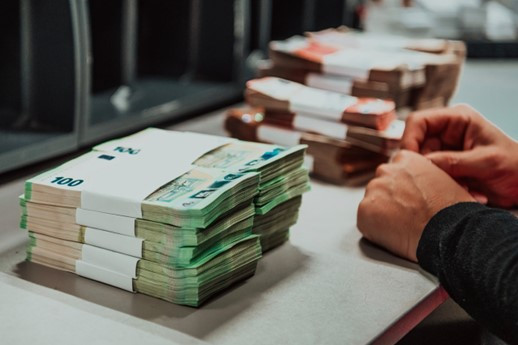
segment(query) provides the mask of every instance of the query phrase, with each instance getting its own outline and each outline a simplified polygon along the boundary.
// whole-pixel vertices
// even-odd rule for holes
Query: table
[[[76,296],[83,300],[121,312],[113,315],[112,320],[119,321],[127,314],[213,343],[228,344],[283,343],[327,343],[364,344],[373,341],[396,321],[422,302],[426,304],[426,313],[414,320],[414,325],[447,297],[439,291],[436,279],[420,271],[418,266],[393,256],[363,240],[355,225],[357,206],[364,193],[364,188],[342,188],[313,180],[312,191],[304,195],[299,222],[293,227],[291,241],[266,254],[259,264],[254,277],[224,293],[198,309],[178,306],[143,295],[133,294],[70,274],[23,261],[25,253],[20,246],[3,257],[2,269],[22,279]],[[172,127],[179,130],[196,129],[221,130],[222,112],[218,112]],[[22,190],[23,178],[6,187],[1,199],[10,204],[9,216],[13,218],[8,226],[24,236],[24,232],[16,229],[17,217],[16,197]],[[30,302],[17,301],[17,307],[30,309]],[[56,327],[55,323],[49,321],[48,327]]]
[[[393,256],[363,240],[355,227],[357,206],[363,195],[363,188],[338,187],[317,181],[312,181],[312,191],[304,196],[299,222],[293,227],[290,242],[266,254],[260,262],[255,276],[223,293],[198,309],[178,306],[139,294],[133,294],[71,274],[54,270],[24,261],[24,246],[26,234],[18,228],[18,215],[17,196],[23,191],[23,181],[42,165],[8,177],[0,188],[0,271],[9,274],[0,276],[0,294],[11,294],[16,301],[0,311],[0,332],[12,338],[33,336],[35,331],[25,325],[27,318],[13,319],[6,326],[1,321],[8,319],[13,307],[17,315],[30,314],[35,295],[44,295],[47,300],[39,302],[55,306],[58,314],[63,312],[72,316],[77,312],[85,313],[83,320],[106,320],[98,337],[109,337],[111,328],[120,332],[128,331],[120,324],[129,323],[136,333],[128,338],[136,339],[147,334],[171,334],[170,340],[182,343],[200,340],[218,344],[260,344],[283,343],[312,344],[316,343],[339,344],[393,343],[447,298],[435,278],[420,270],[418,266]],[[171,127],[178,130],[194,130],[207,133],[222,134],[221,124],[223,117],[221,110]],[[503,70],[498,63],[468,64],[464,75],[478,82],[477,87],[461,84],[464,90],[477,90],[480,83],[476,76],[479,72],[494,82],[499,73],[488,73],[493,70],[509,76],[509,67]],[[42,318],[37,321],[54,336],[59,337],[61,330],[57,318]],[[482,102],[479,91],[471,93],[463,91],[454,100]],[[502,117],[505,128],[518,132],[517,122],[506,117]],[[491,99],[491,92],[499,93],[498,89],[488,88],[485,100]],[[81,322],[70,322],[68,331],[81,326]],[[51,343],[53,338],[49,336],[38,343]],[[513,86],[513,78],[507,78],[507,89]],[[500,104],[500,109],[514,109]],[[509,105],[512,98],[505,98]]]

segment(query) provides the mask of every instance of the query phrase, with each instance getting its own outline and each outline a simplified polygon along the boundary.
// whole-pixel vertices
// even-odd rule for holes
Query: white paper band
[[[273,126],[266,125],[262,125],[258,127],[257,136],[260,141],[264,141],[283,146],[289,146],[287,147],[298,145],[300,142],[301,137],[301,133],[296,131],[281,128]]]
[[[306,38],[302,36],[294,36],[286,40],[280,41],[271,41],[270,44],[270,48],[275,50],[280,51],[287,53],[291,53],[297,50],[306,48],[308,43]]]
[[[76,260],[76,273],[81,276],[98,281],[129,291],[133,292],[133,281],[131,277],[115,272],[106,269],[89,263],[81,260]]]
[[[81,260],[92,265],[103,268],[106,270],[115,272],[132,278],[136,278],[136,269],[139,258],[115,252],[86,244],[82,248],[82,256]]]
[[[138,258],[142,258],[142,249],[143,239],[139,238],[126,236],[107,231],[91,228],[86,228],[85,233],[85,243],[98,247],[124,254],[130,255]]]
[[[325,55],[322,59],[322,71],[325,73],[341,75],[364,81],[368,79],[370,71],[374,66],[370,59],[366,59],[353,53],[352,54],[347,51],[339,51],[336,53]]]
[[[135,237],[135,218],[94,211],[78,208],[76,211],[76,223],[81,225],[104,230],[128,236]]]
[[[193,133],[168,131],[151,128],[128,137],[116,140],[97,146],[95,150],[107,150],[109,154],[116,153],[123,156],[127,150],[127,155],[113,163],[110,168],[100,172],[94,184],[88,184],[81,194],[81,208],[108,213],[137,218],[142,218],[141,203],[145,198],[162,186],[190,170],[192,162],[202,155],[234,140],[215,136]]]
[[[293,123],[293,127],[298,130],[319,133],[331,137],[339,139],[345,139],[347,132],[347,125],[337,122],[333,122],[325,120],[310,117],[310,115],[303,113],[297,113],[294,118]]]
[[[130,159],[123,162],[132,164],[120,164],[106,171],[97,179],[96,184],[90,184],[85,188],[81,194],[81,208],[102,212],[137,218],[142,218],[141,204],[143,200],[159,188],[169,182],[177,178],[191,169],[190,162],[182,161],[176,157],[170,160],[166,157],[158,156],[154,157],[148,156],[140,156],[139,159]]]
[[[303,165],[310,173],[313,172],[314,168],[314,157],[311,155],[307,154],[304,156],[304,160]]]
[[[307,86],[321,89],[331,91],[337,92],[349,95],[352,93],[353,79],[341,76],[328,75],[316,73],[310,73],[306,76],[305,83]]]
[[[266,77],[264,78],[258,79],[247,82],[247,88],[276,99],[283,101],[290,101],[292,97],[302,89],[306,88],[304,85],[283,79],[274,77]]]
[[[334,92],[328,91],[307,87],[305,88],[296,93],[290,100],[290,111],[296,113],[303,112],[307,114],[311,114],[312,117],[319,117],[334,121],[340,121],[343,113],[347,108],[356,103],[359,100],[355,97]]]
[[[129,136],[103,143],[94,147],[94,150],[103,152],[125,154],[130,156],[145,155],[155,155],[174,150],[174,158],[191,163],[202,155],[219,147],[235,141],[236,139],[197,133],[187,132],[172,131],[155,128],[149,128]]]

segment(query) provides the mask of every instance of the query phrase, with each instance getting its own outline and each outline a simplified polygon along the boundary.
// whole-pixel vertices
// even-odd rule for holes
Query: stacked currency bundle
[[[318,89],[280,78],[272,77],[266,77],[248,81],[246,85],[245,98],[248,104],[257,107],[262,107],[268,111],[267,116],[271,119],[276,119],[286,125],[292,125],[297,117],[301,115],[305,118],[326,121],[341,125],[365,126],[378,130],[385,130],[395,118],[395,105],[392,101],[373,98],[360,98],[335,92]]]
[[[289,146],[300,144],[307,144],[307,157],[312,175],[335,184],[356,185],[364,183],[373,176],[375,168],[380,164],[387,161],[387,155],[355,145],[345,139],[349,132],[347,126],[320,120],[312,121],[309,126],[286,127],[275,121],[268,123],[264,108],[229,109],[225,122],[225,129],[233,136],[242,140],[266,142]],[[379,144],[379,138],[365,137],[358,141],[366,140],[365,143],[369,146],[369,140],[378,142],[370,145],[371,149]],[[364,128],[375,133],[380,133],[375,130]],[[364,127],[348,127],[351,129]]]
[[[295,198],[299,199],[298,205],[289,209],[285,213],[286,219],[290,219],[290,222],[283,222],[269,223],[268,227],[264,225],[260,226],[254,222],[253,232],[259,234],[263,252],[283,243],[288,239],[289,229],[296,221],[300,204],[300,198],[303,193],[309,190],[309,179],[307,170],[303,166],[305,145],[294,145],[288,148],[276,145],[245,142],[234,142],[227,145],[223,145],[213,150],[207,152],[193,162],[195,166],[206,168],[242,173],[257,173],[261,176],[258,192],[254,199],[256,219],[268,220],[273,217],[279,212],[283,211],[282,204]],[[162,140],[153,133],[144,132],[132,136],[112,141],[98,146],[94,149],[110,152],[116,151],[121,148],[129,148],[142,147],[143,143],[155,143],[159,146]],[[197,135],[190,134],[195,140]]]
[[[21,227],[29,231],[28,260],[71,272],[131,291],[143,293],[175,303],[196,306],[228,286],[254,274],[256,265],[261,255],[260,237],[252,233],[257,208],[264,206],[256,201],[261,192],[259,186],[264,185],[262,172],[266,181],[274,184],[277,170],[291,173],[299,156],[304,154],[304,146],[287,150],[271,145],[241,143],[232,139],[196,134],[149,129],[131,136],[99,145],[94,150],[27,181],[20,202],[22,209]],[[262,160],[243,161],[241,166],[232,165],[232,159],[226,161],[227,167],[205,167],[191,163],[207,161],[218,152],[229,151],[240,157],[250,157],[249,152],[240,150],[247,145],[256,146],[255,151],[263,153]],[[278,202],[274,197],[269,198],[263,193],[263,199]]]
[[[404,123],[396,119],[394,102],[375,98],[360,98],[335,92],[310,87],[291,81],[275,77],[266,77],[246,82],[245,100],[254,108],[229,110],[226,121],[226,129],[233,136],[237,138],[284,145],[306,144],[312,160],[311,169],[314,176],[337,184],[354,185],[366,182],[373,176],[376,167],[387,160],[393,151],[397,149],[404,127]]]
[[[370,97],[393,100],[398,109],[420,109],[437,106],[445,106],[454,93],[465,54],[465,47],[462,42],[433,39],[412,40],[393,36],[377,36],[372,34],[360,33],[342,27],[310,33],[305,36],[295,36],[283,41],[271,41],[270,46],[270,61],[259,66],[258,76],[276,76],[314,87],[361,97]]]
[[[254,200],[256,214],[252,231],[260,236],[263,253],[285,242],[289,237],[289,228],[296,223],[302,194],[310,190],[308,171],[303,165],[304,161],[304,154],[306,146],[294,144],[287,149],[283,146],[245,142],[240,142],[233,145],[227,145],[206,154],[193,163],[198,166],[244,172],[256,172],[260,174],[260,181],[258,193]]]

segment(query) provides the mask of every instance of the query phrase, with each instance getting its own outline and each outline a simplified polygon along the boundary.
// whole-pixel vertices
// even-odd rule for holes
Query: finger
[[[392,155],[390,161],[392,167],[395,163],[398,163],[408,161],[414,159],[421,159],[423,158],[421,154],[407,150],[403,149],[396,152],[396,153]]]
[[[430,137],[437,137],[448,146],[462,149],[464,136],[467,127],[470,123],[470,116],[463,107],[455,107],[453,108],[446,108],[426,110],[412,113],[407,120],[405,130],[402,139],[401,147],[416,152],[420,151],[425,140]]]
[[[379,177],[374,177],[374,178],[370,180],[366,186],[364,195],[364,199],[368,198],[373,192],[377,191],[379,183]]]
[[[405,129],[401,141],[401,148],[416,152],[420,152],[420,147],[426,136],[427,130],[425,121],[423,121],[421,115],[421,111],[416,113],[411,113],[407,119],[405,125]]]
[[[426,138],[421,146],[420,153],[423,154],[427,154],[432,152],[441,150],[442,147],[440,138],[434,137],[432,138]]]
[[[375,177],[377,178],[381,177],[390,173],[390,163],[386,163],[384,164],[380,164],[376,169],[375,173]]]
[[[488,202],[488,198],[486,195],[474,190],[469,190],[469,192],[474,199],[481,204],[486,205]]]
[[[464,177],[477,178],[481,178],[488,170],[493,168],[491,161],[487,159],[486,154],[481,150],[469,150],[467,151],[439,151],[430,153],[426,155],[432,162],[454,178]]]

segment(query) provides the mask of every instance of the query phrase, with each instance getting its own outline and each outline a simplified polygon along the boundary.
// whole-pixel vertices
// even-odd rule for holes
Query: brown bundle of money
[[[349,143],[367,150],[389,156],[399,148],[400,142],[405,126],[404,120],[394,120],[383,130],[377,130],[361,126],[354,126],[313,118],[302,113],[295,113],[258,109],[264,119],[263,123],[297,131],[311,133],[326,137],[330,139],[345,140]]]
[[[250,105],[276,111],[291,113],[303,112],[309,116],[322,119],[354,125],[364,126],[380,130],[385,129],[395,118],[395,105],[393,101],[370,98],[359,98],[342,94],[309,87],[283,79],[271,77],[247,81],[245,96],[246,100]]]
[[[339,26],[341,27],[325,29],[317,32],[308,32],[307,36],[323,43],[356,46],[370,46],[379,47],[387,49],[405,49],[434,54],[441,54],[453,52],[458,56],[462,58],[466,56],[466,46],[462,41],[450,40],[435,38],[411,38],[401,36],[360,32],[351,29],[345,26]]]
[[[314,72],[334,74],[361,80],[383,82],[389,84],[393,87],[403,89],[422,85],[424,81],[424,66],[420,65],[409,64],[397,54],[380,49],[357,49],[357,47],[346,47],[335,44],[329,44],[299,36],[295,36],[284,41],[271,41],[269,49],[270,57],[275,65],[307,70]]]
[[[346,139],[350,143],[374,152],[377,152],[386,156],[390,156],[400,147],[400,143],[405,127],[405,122],[401,120],[395,120],[390,124],[388,128],[382,131],[379,131],[368,128],[356,126],[349,126],[347,130]]]
[[[411,89],[392,88],[390,84],[384,82],[356,80],[354,78],[337,75],[317,73],[302,69],[298,69],[285,66],[279,66],[274,64],[269,60],[264,62],[259,66],[257,71],[258,77],[264,77],[271,76],[289,80],[303,84],[307,86],[350,95],[357,97],[361,97],[387,99],[393,100],[397,108],[408,106],[410,101]]]
[[[262,108],[244,108],[242,109],[230,109],[225,120],[225,128],[232,136],[243,140],[264,142],[290,146],[301,143],[308,145],[307,152],[311,162],[310,166],[312,175],[319,178],[336,184],[349,185],[355,185],[363,183],[372,177],[375,169],[380,164],[387,161],[387,156],[354,145],[346,140],[326,135],[291,129],[287,127],[271,124],[265,121],[265,114]]]
[[[413,109],[420,109],[443,106],[447,105],[455,90],[466,53],[466,48],[464,42],[439,39],[412,39],[396,36],[380,35],[365,33],[361,33],[342,27],[335,29],[329,29],[308,34],[310,41],[324,45],[337,46],[346,49],[364,50],[373,52],[382,50],[394,58],[415,69],[420,67],[424,69],[424,78],[425,82],[421,85],[414,85],[414,90],[410,104]]]
[[[426,74],[427,84],[421,87],[414,89],[410,103],[413,109],[417,110],[430,108],[447,106],[456,89],[460,74],[462,64],[456,61],[444,62],[437,61],[437,63],[430,63],[426,65],[425,74]]]

